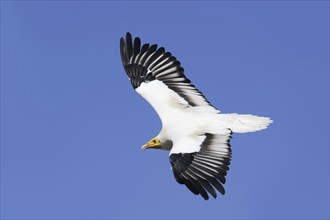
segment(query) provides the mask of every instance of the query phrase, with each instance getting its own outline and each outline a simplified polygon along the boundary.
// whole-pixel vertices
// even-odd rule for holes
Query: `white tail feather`
[[[243,115],[233,113],[235,114],[220,114],[223,118],[221,119],[228,123],[230,129],[234,132],[240,133],[253,132],[265,129],[267,128],[269,124],[273,122],[270,118],[266,117],[261,117],[253,115],[247,114],[243,114]]]

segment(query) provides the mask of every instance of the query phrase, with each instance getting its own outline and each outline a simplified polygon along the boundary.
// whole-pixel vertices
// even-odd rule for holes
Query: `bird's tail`
[[[265,129],[269,126],[269,124],[273,122],[270,118],[266,117],[261,117],[253,115],[247,114],[219,114],[223,116],[223,120],[227,122],[229,126],[230,129],[234,132],[240,133],[253,132]]]

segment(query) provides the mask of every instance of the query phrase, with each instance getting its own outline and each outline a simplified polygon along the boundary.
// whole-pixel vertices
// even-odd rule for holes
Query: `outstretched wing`
[[[131,34],[127,32],[125,41],[124,37],[120,39],[120,49],[123,66],[129,78],[134,89],[138,89],[143,83],[148,83],[152,81],[159,81],[166,85],[166,87],[175,92],[180,97],[184,99],[187,104],[193,107],[197,106],[211,107],[214,111],[215,109],[198,89],[196,89],[189,79],[185,77],[184,70],[181,66],[179,61],[169,52],[166,52],[163,47],[158,48],[156,44],[150,45],[145,43],[141,48],[141,43],[140,38],[136,37],[133,43]]]
[[[212,134],[206,133],[203,142],[201,143],[199,152],[187,153],[170,153],[170,161],[175,179],[178,183],[183,184],[192,192],[197,195],[199,194],[206,200],[209,198],[208,193],[210,193],[215,199],[217,195],[215,189],[217,189],[221,194],[225,194],[225,190],[222,184],[226,181],[225,177],[229,168],[231,157],[231,152],[230,143],[231,133],[225,134]]]

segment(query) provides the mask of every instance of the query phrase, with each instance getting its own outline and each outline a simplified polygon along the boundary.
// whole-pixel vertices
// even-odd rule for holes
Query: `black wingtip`
[[[130,32],[126,32],[126,39],[123,37],[120,38],[120,49],[122,61],[124,67],[129,64],[130,57],[133,55],[133,51],[132,36]]]
[[[130,32],[126,32],[126,39],[129,38],[130,38],[131,40],[132,36]]]
[[[125,40],[122,36],[120,39],[120,50],[123,67],[124,65],[124,68],[127,63],[126,48],[125,50],[126,46],[125,44]]]
[[[141,41],[139,37],[136,37],[134,40],[134,55],[135,57],[139,54],[141,46]]]
[[[128,56],[128,60],[129,59],[132,57],[133,53],[132,36],[128,31],[126,34],[126,51]]]

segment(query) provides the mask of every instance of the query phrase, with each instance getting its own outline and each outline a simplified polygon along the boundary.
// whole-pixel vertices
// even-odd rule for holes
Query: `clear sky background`
[[[96,218],[234,218],[238,219],[261,218],[329,218],[329,1],[182,1],[178,2],[124,1],[1,1],[1,218],[59,219]],[[226,195],[206,201],[175,182],[168,159],[168,152],[153,150],[141,152],[140,147],[159,132],[161,124],[155,112],[132,88],[122,67],[119,51],[119,39],[128,31],[141,38],[143,43],[156,43],[173,53],[181,62],[186,74],[211,102],[223,112],[251,113],[272,118],[275,122],[267,130],[248,134],[234,134],[232,141],[233,158],[227,178]]]

